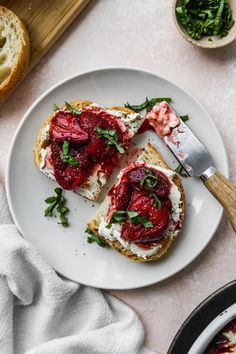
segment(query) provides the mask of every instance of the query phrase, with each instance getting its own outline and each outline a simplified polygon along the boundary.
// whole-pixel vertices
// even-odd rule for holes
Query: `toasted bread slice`
[[[0,102],[4,101],[8,94],[17,84],[23,76],[28,66],[29,59],[30,53],[30,46],[28,33],[26,28],[24,24],[13,12],[6,8],[0,5]]]
[[[99,226],[103,217],[106,216],[110,206],[110,199],[108,195],[93,217],[87,223],[88,227],[91,231],[95,233],[101,238],[107,242],[110,246],[116,250],[121,254],[137,262],[141,262],[154,261],[158,259],[164,255],[167,251],[177,235],[180,233],[180,229],[174,232],[168,232],[164,240],[161,241],[161,248],[159,248],[155,254],[151,255],[146,258],[141,257],[134,253],[130,250],[125,248],[118,240],[112,241],[103,237],[99,234]],[[140,156],[138,160],[150,164],[159,166],[165,169],[171,170],[170,168],[163,159],[159,152],[149,143],[146,147],[144,151]],[[181,212],[179,222],[181,226],[184,218],[185,210],[185,200],[184,191],[181,179],[176,173],[171,181],[177,186],[181,196],[180,201]]]
[[[86,182],[86,186],[82,186],[78,188],[75,192],[80,195],[90,200],[95,201],[101,191],[102,187],[106,184],[107,176],[103,172],[98,169],[92,174]],[[47,148],[50,144],[49,137],[45,140],[45,130],[50,122],[57,112],[55,112],[46,119],[42,126],[38,135],[34,152],[34,159],[37,166],[42,172],[53,179],[55,179],[52,171],[49,172],[43,169],[41,166],[43,160],[42,151]],[[110,110],[123,112],[125,116],[128,120],[126,123],[136,132],[142,123],[144,118],[139,115],[138,121],[132,121],[132,117],[129,121],[129,115],[138,115],[133,111],[124,107],[120,107],[116,106],[109,109]],[[82,109],[87,106],[88,106],[94,103],[90,101],[80,100],[70,102],[70,104],[73,108]],[[64,106],[59,109],[65,109],[66,107]]]

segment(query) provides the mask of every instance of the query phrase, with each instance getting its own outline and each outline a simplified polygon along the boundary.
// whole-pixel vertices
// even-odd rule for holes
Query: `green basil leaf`
[[[66,155],[64,156],[68,155],[69,151],[69,142],[65,140],[63,143],[62,149],[63,151],[63,155]]]
[[[68,227],[69,225],[68,219],[65,215],[61,213],[60,216],[60,224],[64,227]]]
[[[158,209],[161,209],[161,201],[155,193],[150,193],[149,195],[153,200],[153,206]]]
[[[150,111],[156,104],[157,103],[164,102],[162,101],[170,102],[173,100],[169,97],[163,97],[161,98],[152,98],[151,101],[150,99],[147,107],[147,111]]]
[[[180,116],[180,118],[184,123],[188,121],[189,120],[189,116],[187,115],[182,115],[184,116]]]
[[[181,164],[179,164],[175,170],[175,172],[176,172],[183,177],[189,177],[185,170]]]
[[[147,111],[151,110],[156,103],[164,101],[169,102],[173,101],[172,100],[170,97],[154,98],[153,97],[150,101],[146,96],[146,100],[142,103],[138,105],[131,105],[128,101],[125,105],[125,107],[130,109],[136,112],[139,112],[145,109],[147,109]]]
[[[108,224],[107,223],[106,228],[111,228],[112,224],[115,223],[123,224],[125,223],[125,219],[126,211],[120,210],[114,212],[113,213]]]
[[[68,102],[65,102],[66,110],[76,115],[80,115],[82,112],[82,110],[72,107]]]
[[[70,156],[69,155],[68,164],[69,164],[75,167],[79,167],[80,164],[79,161],[77,161],[74,157]]]
[[[57,197],[53,196],[51,197],[49,197],[45,199],[45,202],[48,204],[50,204],[56,201],[57,201]]]
[[[58,200],[56,200],[53,202],[45,209],[44,216],[52,217],[53,213],[53,211],[56,207],[58,203]]]
[[[54,189],[56,190],[54,190],[57,195],[57,196],[61,197],[63,189],[62,191],[62,188],[58,187],[56,188]]]
[[[129,221],[130,223],[141,224],[146,228],[154,227],[153,226],[153,225],[151,221],[146,218],[142,216],[139,216],[138,212],[134,211],[128,211]]]
[[[106,130],[101,128],[97,126],[95,129],[98,132],[99,136],[108,140],[108,145],[111,146],[115,146],[115,147],[121,154],[125,152],[123,145],[120,141],[119,143],[117,132],[114,130]]]
[[[53,212],[56,208],[56,210],[59,214],[60,218],[60,224],[64,227],[68,227],[69,225],[68,219],[65,215],[69,212],[69,207],[68,209],[65,205],[66,201],[64,197],[62,195],[63,190],[59,187],[58,186],[55,190],[56,196],[49,197],[45,199],[45,202],[50,205],[45,209],[44,214],[44,216],[48,217],[52,217],[53,216]]]
[[[102,239],[95,233],[88,228],[84,231],[90,235],[87,238],[87,242],[90,243],[96,242],[99,246],[104,248],[109,246],[107,242],[103,239]]]
[[[67,207],[63,206],[60,207],[56,209],[59,209],[56,211],[58,211],[62,214],[66,215],[69,211],[69,209]]]
[[[210,36],[214,35],[223,37],[228,34],[228,32],[232,26],[233,19],[232,12],[227,0],[206,0],[202,1],[190,0],[189,1],[183,0],[181,4],[176,9],[176,14],[179,21],[185,29],[191,38],[199,40],[204,36]]]
[[[79,161],[77,161],[74,157],[69,154],[69,142],[65,140],[63,143],[62,149],[63,153],[61,155],[61,160],[66,163],[67,163],[75,167],[78,167],[80,165]]]
[[[55,112],[59,110],[61,109],[55,104],[53,105],[53,109]]]
[[[157,176],[153,175],[150,169],[147,169],[146,172],[147,173],[145,177],[140,181],[140,186],[142,187],[146,185],[150,188],[152,188],[156,185],[158,178]]]
[[[129,218],[134,218],[140,214],[136,211],[131,211],[133,210],[127,212]]]

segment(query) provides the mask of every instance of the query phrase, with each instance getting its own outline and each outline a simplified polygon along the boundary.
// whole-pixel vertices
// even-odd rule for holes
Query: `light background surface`
[[[180,37],[174,26],[171,15],[171,0],[93,0],[28,77],[0,109],[0,178],[3,179],[7,154],[11,138],[22,116],[35,99],[52,85],[64,78],[77,72],[102,66],[118,65],[133,66],[152,71],[173,81],[194,95],[210,113],[222,135],[229,157],[231,179],[236,182],[236,51],[236,42],[224,48],[215,50],[205,50],[191,46]],[[183,321],[199,302],[220,286],[235,278],[236,270],[236,238],[227,220],[223,218],[220,226],[211,243],[199,258],[185,270],[161,284],[142,289],[129,291],[114,291],[113,293],[132,306],[142,318],[146,331],[146,343],[149,348],[161,354],[165,354],[175,333]]]

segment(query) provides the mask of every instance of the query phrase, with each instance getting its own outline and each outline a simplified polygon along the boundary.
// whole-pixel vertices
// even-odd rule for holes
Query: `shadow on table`
[[[199,50],[203,59],[207,58],[207,59],[212,61],[213,62],[223,62],[228,61],[235,60],[236,54],[236,39],[235,41],[228,45],[224,47],[220,48],[212,49],[197,48],[195,49]]]

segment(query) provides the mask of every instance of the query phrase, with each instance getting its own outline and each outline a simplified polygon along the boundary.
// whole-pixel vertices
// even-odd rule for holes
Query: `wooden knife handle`
[[[235,233],[236,233],[236,185],[235,185],[227,179],[221,174],[217,172],[216,173],[204,181],[205,186],[206,186],[213,196],[219,201],[226,211],[230,220],[232,226]]]

